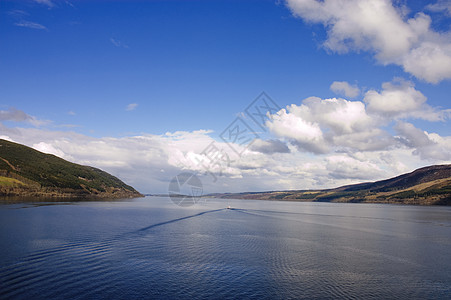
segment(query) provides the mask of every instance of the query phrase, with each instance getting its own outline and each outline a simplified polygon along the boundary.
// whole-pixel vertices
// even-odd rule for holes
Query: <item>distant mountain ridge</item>
[[[421,168],[409,173],[403,174],[396,177],[371,183],[365,183],[352,185],[343,187],[345,191],[354,191],[364,189],[369,189],[373,191],[384,191],[386,192],[394,189],[396,190],[408,188],[424,183],[433,181],[441,179],[451,178],[451,165],[435,165]]]
[[[377,203],[411,204],[420,205],[451,205],[451,165],[435,165],[421,168],[409,173],[403,174],[393,178],[379,181],[344,186],[332,189],[313,190],[277,191],[242,193],[233,193],[211,194],[206,196],[221,198],[255,199],[268,200],[302,201],[325,202]]]
[[[76,197],[119,198],[140,197],[142,195],[132,187],[126,184],[117,178],[99,169],[93,167],[76,164],[50,154],[46,154],[29,147],[23,145],[0,139],[0,196],[19,196],[42,197]]]

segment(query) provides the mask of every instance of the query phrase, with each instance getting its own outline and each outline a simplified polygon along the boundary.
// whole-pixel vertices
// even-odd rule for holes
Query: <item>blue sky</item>
[[[222,1],[84,1],[30,0],[26,1],[0,1],[0,135],[76,162],[94,165],[113,173],[144,192],[164,192],[170,179],[182,170],[201,171],[200,167],[175,159],[201,153],[211,141],[223,142],[218,135],[264,90],[283,108],[289,107],[268,122],[258,149],[270,149],[276,141],[289,148],[289,152],[255,151],[251,149],[226,169],[216,170],[221,180],[205,184],[208,191],[229,191],[328,187],[340,184],[380,179],[434,163],[448,163],[451,159],[449,109],[451,69],[450,1],[395,2],[379,0],[357,1],[268,0]],[[131,159],[141,155],[153,157],[138,163]],[[339,110],[345,121],[336,123],[337,114],[327,114]],[[96,153],[98,143],[106,144],[104,152]],[[345,92],[343,86],[355,90]],[[149,144],[141,144],[144,136]],[[366,173],[359,177],[351,174]]]

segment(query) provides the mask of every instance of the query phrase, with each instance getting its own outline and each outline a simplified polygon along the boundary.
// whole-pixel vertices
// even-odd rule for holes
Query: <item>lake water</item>
[[[304,203],[228,200],[211,199],[202,204],[187,208],[178,207],[167,198],[147,197],[141,199],[107,202],[37,203],[0,205],[0,298],[39,299],[84,299],[88,298],[121,299],[151,298],[174,299],[225,299],[354,298],[365,299],[410,298],[451,298],[451,208],[360,204]],[[234,209],[225,209],[229,204]]]

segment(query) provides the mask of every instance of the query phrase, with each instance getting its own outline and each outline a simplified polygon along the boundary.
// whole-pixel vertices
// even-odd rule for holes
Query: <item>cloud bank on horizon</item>
[[[266,125],[267,132],[246,148],[237,143],[233,146],[243,151],[240,157],[223,141],[215,137],[215,132],[205,128],[189,131],[178,131],[161,134],[144,133],[117,137],[93,137],[72,131],[62,131],[51,122],[42,120],[12,107],[0,111],[0,138],[18,142],[77,163],[95,166],[116,175],[144,193],[164,193],[171,178],[184,170],[203,174],[202,179],[206,192],[227,192],[325,188],[364,181],[383,179],[427,165],[451,163],[451,137],[421,129],[421,122],[448,123],[451,116],[451,109],[430,105],[426,96],[417,87],[414,79],[434,85],[451,79],[451,32],[433,30],[432,18],[423,11],[408,19],[407,6],[396,6],[390,0],[287,0],[286,5],[294,16],[309,24],[319,24],[325,28],[327,36],[320,49],[339,59],[343,53],[370,53],[378,64],[398,66],[413,77],[407,79],[393,75],[390,81],[380,83],[380,87],[358,87],[358,77],[353,84],[338,78],[327,86],[337,97],[310,97],[289,105],[270,115]],[[214,168],[210,171],[219,178],[216,182],[200,163],[207,158],[203,151],[213,143],[230,159],[225,168]],[[450,15],[450,1],[439,1],[426,6],[426,11]],[[141,103],[126,104],[125,111],[136,113],[142,108]],[[36,1],[51,8],[52,1]],[[110,39],[114,46],[121,47],[119,40]]]
[[[429,164],[451,163],[451,137],[425,131],[415,127],[409,120],[419,118],[431,121],[442,122],[448,120],[451,110],[442,110],[428,106],[424,95],[413,87],[412,83],[397,78],[392,82],[384,83],[381,90],[368,90],[361,101],[353,101],[340,98],[323,99],[311,96],[298,104],[292,104],[272,115],[266,123],[267,128],[274,137],[266,140],[257,139],[246,149],[237,143],[233,146],[244,150],[240,157],[224,142],[213,139],[211,130],[168,132],[162,135],[147,134],[117,138],[110,137],[96,138],[73,132],[57,131],[43,127],[46,123],[15,109],[0,111],[0,122],[26,122],[33,127],[9,127],[0,123],[1,138],[25,144],[43,152],[53,154],[68,160],[82,164],[96,166],[120,177],[144,192],[164,192],[170,179],[183,170],[203,174],[204,189],[209,192],[323,188],[389,177]],[[230,158],[226,167],[217,167],[210,170],[219,180],[212,178],[200,162],[207,158],[203,151],[213,142]]]

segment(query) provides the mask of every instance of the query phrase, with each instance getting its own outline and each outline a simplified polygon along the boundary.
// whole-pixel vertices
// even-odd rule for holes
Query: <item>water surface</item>
[[[363,204],[303,203],[209,199],[205,203],[189,208],[177,207],[168,198],[148,197],[140,199],[109,202],[56,202],[22,203],[0,205],[0,298],[43,299],[55,298],[66,299],[106,298],[111,299],[138,298],[179,298],[184,299],[231,298],[277,299],[298,298],[450,298],[451,292],[451,208]],[[229,204],[234,209],[225,209]]]

